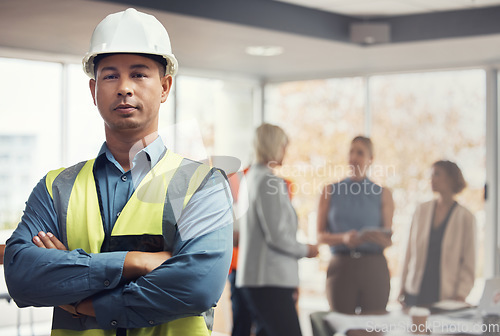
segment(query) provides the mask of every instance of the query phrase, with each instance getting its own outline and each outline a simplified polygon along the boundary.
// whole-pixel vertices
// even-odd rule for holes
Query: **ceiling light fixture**
[[[248,46],[250,47],[246,47],[245,52],[250,55],[255,56],[276,56],[282,54],[284,51],[283,47],[277,46]]]

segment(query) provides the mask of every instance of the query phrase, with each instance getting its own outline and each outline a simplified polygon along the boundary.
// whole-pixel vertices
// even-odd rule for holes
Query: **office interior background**
[[[104,140],[103,126],[88,89],[88,79],[81,69],[81,58],[86,52],[93,27],[108,14],[133,7],[156,16],[167,27],[180,68],[168,101],[162,106],[160,132],[170,147],[191,158],[198,159],[221,155],[238,157],[242,169],[250,164],[253,130],[262,122],[274,123],[284,128],[291,140],[280,174],[293,182],[293,202],[299,217],[301,241],[313,243],[316,239],[316,209],[321,187],[346,176],[349,141],[359,133],[372,137],[375,145],[375,158],[371,173],[372,179],[392,189],[395,205],[393,245],[386,252],[394,287],[397,288],[399,264],[411,218],[417,204],[433,197],[430,185],[430,166],[436,160],[447,159],[458,162],[469,186],[457,199],[475,214],[477,222],[477,282],[469,301],[477,300],[485,278],[499,275],[499,165],[498,70],[500,66],[500,0],[212,0],[166,1],[0,0],[0,116],[0,243],[4,243],[19,221],[26,200],[34,186],[48,170],[70,165],[95,156]],[[310,335],[307,313],[328,309],[324,288],[329,251],[325,245],[317,259],[300,261],[301,282],[299,306],[304,333]],[[0,331],[17,333],[17,320],[22,322],[22,333],[29,333],[32,324],[50,327],[50,309],[29,309],[19,313],[14,304],[1,301]],[[221,298],[217,332],[228,333],[231,322],[228,293]],[[6,290],[2,279],[0,290]]]

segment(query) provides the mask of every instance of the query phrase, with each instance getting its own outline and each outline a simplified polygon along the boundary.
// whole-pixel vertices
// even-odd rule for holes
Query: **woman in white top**
[[[438,194],[437,199],[421,204],[417,208],[413,217],[401,279],[400,301],[404,304],[410,306],[427,306],[441,300],[455,300],[464,301],[473,287],[475,276],[475,219],[473,214],[455,200],[455,195],[461,192],[465,187],[466,183],[460,170],[455,163],[448,161],[438,161],[433,164],[433,170],[431,182],[433,191]]]
[[[296,239],[298,220],[289,198],[285,181],[273,174],[273,169],[282,163],[288,141],[286,134],[278,126],[264,124],[257,128],[254,143],[254,148],[257,162],[251,166],[246,176],[248,191],[244,196],[244,187],[240,187],[240,202],[243,197],[248,197],[249,210],[240,220],[239,254],[236,279],[236,286],[241,287],[251,309],[255,316],[257,328],[257,336],[300,336],[301,332],[295,305],[294,295],[299,284],[298,271],[298,259],[305,257],[315,257],[318,252],[317,246],[299,243]]]

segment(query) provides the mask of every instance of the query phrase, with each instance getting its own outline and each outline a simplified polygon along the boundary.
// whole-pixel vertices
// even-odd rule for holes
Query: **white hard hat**
[[[162,56],[167,61],[166,73],[173,76],[177,73],[178,64],[176,59],[172,52],[169,36],[165,28],[154,16],[139,12],[132,8],[127,9],[127,10],[109,15],[98,24],[95,29],[92,36],[89,51],[82,60],[84,72],[91,78],[95,78],[93,60],[97,55],[111,53],[138,53],[156,55]]]

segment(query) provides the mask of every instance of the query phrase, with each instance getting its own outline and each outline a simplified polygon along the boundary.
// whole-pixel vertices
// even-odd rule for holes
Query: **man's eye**
[[[137,74],[133,74],[132,77],[135,78],[143,78],[147,77],[145,74],[141,73],[135,73]]]
[[[111,75],[106,75],[102,78],[106,80],[112,79],[116,79],[118,77],[115,75],[109,74]]]

